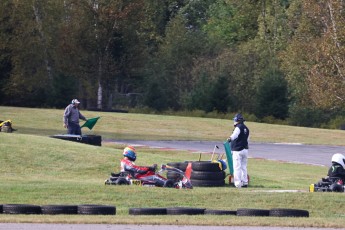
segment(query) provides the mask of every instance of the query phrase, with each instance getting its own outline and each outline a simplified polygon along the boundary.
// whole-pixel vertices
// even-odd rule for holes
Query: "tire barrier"
[[[42,207],[41,205],[42,214],[51,215],[66,214],[64,215],[73,214],[78,214],[78,206],[76,205],[43,205]]]
[[[225,172],[223,171],[216,172],[200,171],[192,171],[191,174],[191,179],[198,180],[224,180],[225,178]]]
[[[263,209],[240,208],[236,211],[230,210],[222,210],[201,208],[185,207],[152,208],[129,208],[129,215],[226,215],[249,216],[254,216],[258,217],[262,216],[279,217],[291,217],[295,218],[304,217],[309,217],[309,211],[300,209],[287,209],[283,208]],[[42,206],[27,204],[0,204],[0,214],[36,214],[55,215],[59,214],[70,215],[74,215],[78,214],[83,215],[116,215],[116,207],[111,205],[86,204],[78,205],[42,205]]]
[[[253,209],[241,208],[243,209],[238,209],[237,212],[237,216],[269,216],[269,210],[263,209]]]
[[[27,204],[4,204],[0,206],[1,213],[6,214],[36,214],[55,215],[59,214],[72,215],[78,214],[89,215],[116,215],[116,207],[108,205],[91,205],[87,204],[83,205],[42,205],[42,206]]]
[[[269,213],[270,216],[279,217],[309,217],[309,212],[307,210],[291,209],[271,209]]]
[[[225,171],[221,169],[221,164],[217,162],[205,161],[193,161],[189,162],[173,162],[166,164],[179,169],[185,172],[187,167],[190,162],[191,164],[190,181],[194,187],[220,187],[225,185],[225,179],[226,175]],[[180,175],[173,173],[168,173],[167,176],[168,179],[177,180]]]
[[[237,216],[262,216],[281,217],[309,217],[309,211],[306,210],[294,209],[275,208],[273,209],[268,210],[264,209],[238,209],[237,212]]]
[[[219,168],[219,163],[215,162],[205,161],[194,161],[196,162],[192,162],[192,170],[195,171],[213,172],[218,172],[222,171],[220,167]]]
[[[116,213],[116,208],[115,206],[103,205],[97,205],[89,204],[87,205],[79,205],[78,208],[78,214],[87,215],[115,215]]]
[[[205,209],[201,208],[197,208],[183,207],[169,207],[171,208],[167,208],[167,214],[170,215],[199,215],[204,214]]]
[[[130,208],[129,211],[129,215],[167,215],[167,209],[165,208]]]
[[[3,207],[3,213],[6,214],[42,214],[41,207],[36,205],[24,204],[4,204]]]
[[[182,170],[184,172],[185,172],[188,165],[188,162],[171,162],[166,164],[168,165],[175,168]]]
[[[205,215],[237,215],[237,212],[236,211],[228,210],[218,210],[210,209],[206,209],[204,212]]]
[[[191,179],[191,182],[194,187],[220,187],[225,185],[225,181],[224,179],[220,180],[195,180]]]

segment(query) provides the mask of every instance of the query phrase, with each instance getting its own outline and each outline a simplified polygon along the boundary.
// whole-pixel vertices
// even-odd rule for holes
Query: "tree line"
[[[82,100],[84,108],[110,109],[123,106],[122,101],[126,100],[126,107],[145,107],[156,111],[175,110],[197,110],[222,113],[240,111],[255,115],[259,119],[269,118],[285,120],[289,119],[290,124],[317,127],[336,119],[341,123],[344,114],[345,92],[345,0],[146,0],[2,0],[0,7],[0,105],[62,108],[74,97]]]

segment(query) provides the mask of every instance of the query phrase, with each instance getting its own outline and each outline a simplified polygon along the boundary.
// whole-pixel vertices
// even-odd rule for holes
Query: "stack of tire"
[[[179,169],[185,172],[187,167],[189,163],[191,164],[191,169],[190,180],[194,188],[195,187],[219,187],[225,185],[225,177],[226,175],[224,170],[222,170],[221,166],[218,162],[202,161],[191,161],[193,162],[176,162],[168,163],[168,165]],[[179,176],[178,174],[171,172],[167,174],[168,179],[173,179],[177,180]]]
[[[41,205],[43,206],[28,204],[4,204],[0,206],[0,213],[9,214],[45,214],[50,215],[63,214],[67,215],[68,214],[96,215],[116,215],[116,207],[112,205],[85,204],[81,205]]]

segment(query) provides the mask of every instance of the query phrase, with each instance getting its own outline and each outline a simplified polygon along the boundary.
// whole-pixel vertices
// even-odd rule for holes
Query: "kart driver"
[[[345,158],[343,154],[337,153],[332,156],[332,165],[329,169],[328,174],[329,177],[335,177],[340,178],[344,183],[345,181]]]
[[[128,146],[124,149],[123,154],[124,158],[121,161],[121,172],[129,172],[132,177],[138,179],[149,176],[154,175],[157,167],[157,165],[155,164],[149,167],[140,166],[136,166],[134,162],[136,159],[136,155],[135,148],[131,146]]]

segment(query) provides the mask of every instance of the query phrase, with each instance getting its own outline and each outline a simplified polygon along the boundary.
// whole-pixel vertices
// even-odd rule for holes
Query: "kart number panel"
[[[142,185],[142,181],[138,180],[133,180],[130,182],[134,185],[138,185],[138,186]]]

